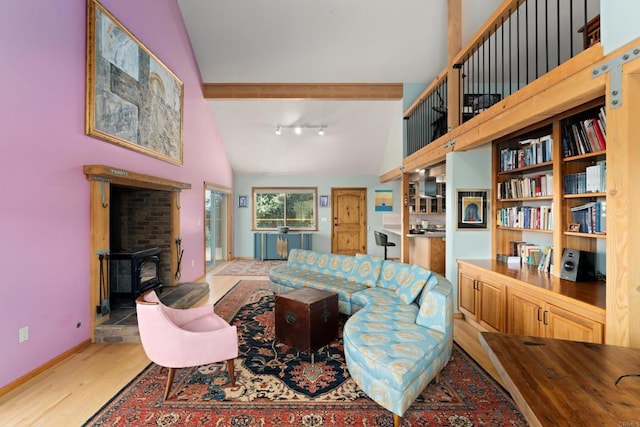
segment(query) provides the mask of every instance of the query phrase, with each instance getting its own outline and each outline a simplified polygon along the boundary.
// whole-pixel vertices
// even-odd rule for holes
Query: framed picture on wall
[[[238,197],[238,207],[243,208],[249,207],[248,206],[248,202],[247,197],[246,195],[242,195]]]
[[[457,190],[457,228],[463,230],[488,229],[488,218],[489,190],[483,189],[479,189],[463,190]]]
[[[329,196],[327,195],[320,195],[319,202],[319,206],[322,207],[328,207],[329,205]]]
[[[183,165],[183,82],[148,49],[114,16],[96,0],[88,0],[87,5],[86,82],[86,134],[173,164]]]

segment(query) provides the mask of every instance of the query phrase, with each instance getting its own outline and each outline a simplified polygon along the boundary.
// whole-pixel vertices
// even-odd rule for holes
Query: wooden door
[[[596,343],[600,344],[603,343],[603,335],[604,325],[581,316],[572,312],[550,304],[548,304],[544,313],[545,331],[545,337],[559,339]]]
[[[505,317],[506,305],[505,289],[504,285],[482,281],[477,281],[477,291],[479,295],[479,302],[477,312],[477,320],[480,325],[493,332],[504,332],[505,328]]]
[[[541,330],[543,310],[542,302],[537,298],[509,289],[508,296],[508,312],[507,333],[534,336],[541,336]]]
[[[458,284],[459,309],[471,320],[475,321],[476,313],[476,292],[475,294],[476,282],[475,277],[469,275],[459,271]]]
[[[332,253],[348,255],[354,255],[357,253],[367,253],[367,209],[366,196],[367,192],[366,188],[334,188],[332,191],[332,236],[331,249]]]

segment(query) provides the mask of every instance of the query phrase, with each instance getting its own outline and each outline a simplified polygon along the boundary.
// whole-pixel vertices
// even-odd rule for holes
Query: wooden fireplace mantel
[[[90,309],[92,314],[90,318],[91,338],[95,342],[95,326],[108,320],[111,315],[98,313],[96,307],[100,305],[100,276],[99,272],[100,264],[99,255],[110,252],[110,202],[112,185],[133,187],[143,189],[166,191],[170,192],[171,226],[171,236],[175,236],[172,246],[170,264],[170,271],[175,272],[178,266],[178,254],[180,235],[180,191],[191,189],[191,184],[171,180],[104,165],[84,165],[83,171],[90,184],[90,228]],[[175,285],[179,279],[173,274],[170,283],[164,283],[168,286]]]
[[[158,190],[164,190],[169,191],[174,190],[191,189],[191,184],[134,172],[109,166],[101,165],[84,165],[83,170],[88,180],[106,180],[114,184],[132,186]]]

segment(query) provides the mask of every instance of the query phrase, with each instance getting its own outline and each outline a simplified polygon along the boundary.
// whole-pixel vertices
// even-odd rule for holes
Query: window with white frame
[[[253,188],[253,202],[254,230],[277,230],[281,227],[285,226],[292,230],[317,230],[316,206],[317,194],[317,189],[310,187],[289,187],[285,188]]]

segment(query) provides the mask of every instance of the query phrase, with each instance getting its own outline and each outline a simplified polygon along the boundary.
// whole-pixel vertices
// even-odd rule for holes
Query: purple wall
[[[102,4],[116,17],[184,82],[184,165],[179,167],[85,135],[85,58],[86,4],[84,0],[45,1],[41,0],[22,0],[0,2],[0,41],[2,96],[0,103],[1,160],[0,231],[3,243],[0,255],[2,282],[0,286],[0,387],[8,384],[89,338],[90,303],[89,298],[89,184],[81,170],[84,164],[103,164],[192,184],[192,189],[181,193],[181,234],[184,250],[183,281],[196,280],[204,273],[203,198],[203,181],[232,186],[232,172],[212,112],[202,96],[200,77],[176,0],[103,0]],[[29,341],[18,344],[18,329],[29,326]]]

